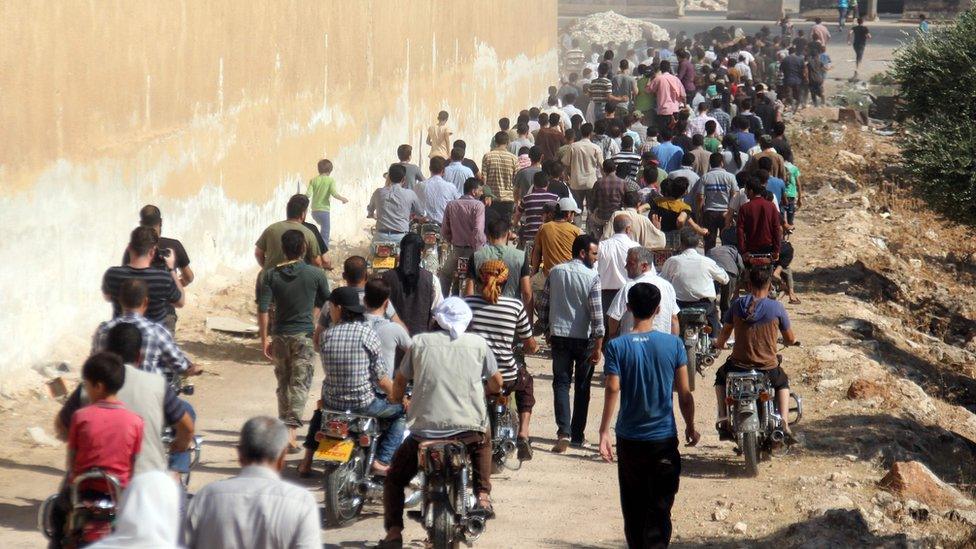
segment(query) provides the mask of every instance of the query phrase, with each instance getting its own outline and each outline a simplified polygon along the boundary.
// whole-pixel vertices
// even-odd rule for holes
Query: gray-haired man
[[[191,548],[221,547],[226,548],[322,548],[318,507],[311,492],[300,486],[281,480],[279,473],[284,466],[289,437],[288,430],[283,422],[272,417],[258,416],[247,421],[241,431],[237,457],[242,467],[238,476],[212,483],[200,490],[190,502],[187,508],[183,537],[184,544]]]

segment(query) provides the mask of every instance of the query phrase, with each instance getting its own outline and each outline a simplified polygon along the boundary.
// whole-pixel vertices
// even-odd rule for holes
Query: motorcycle
[[[393,269],[397,266],[399,254],[399,244],[396,242],[388,242],[378,241],[370,244],[369,263],[372,274],[381,274],[386,271]]]
[[[68,500],[69,506],[64,527],[64,535],[62,539],[62,547],[69,548],[83,547],[99,540],[112,532],[118,509],[122,490],[118,480],[112,475],[100,469],[95,468],[78,475],[68,487]],[[38,511],[38,528],[48,540],[53,540],[57,536],[56,527],[53,520],[53,514],[60,494],[54,494],[46,499],[41,505]]]
[[[515,410],[512,406],[511,395],[503,393],[495,395],[489,395],[487,399],[492,439],[492,473],[498,473],[505,468],[516,470],[520,469],[522,462],[515,459],[519,429],[519,419]]]
[[[458,548],[462,542],[469,545],[478,539],[484,531],[487,517],[482,513],[475,510],[477,500],[471,485],[471,462],[464,444],[456,440],[428,440],[421,443],[418,452],[418,462],[423,475],[422,490],[422,505],[420,511],[412,511],[407,514],[422,524],[428,533],[428,540],[434,549]]]
[[[188,470],[179,474],[181,484],[185,491],[188,491],[191,473],[193,468],[199,464],[202,453],[202,449],[203,437],[195,434],[190,446],[187,451],[191,452],[191,459]],[[175,394],[178,396],[184,395],[189,396],[193,395],[195,391],[194,385],[188,384],[183,376],[166,374],[167,382]],[[172,427],[166,426],[162,433],[162,440],[168,454],[170,446],[175,438],[175,433]]]
[[[426,222],[422,223],[415,221],[412,225],[412,230],[417,233],[422,237],[424,244],[424,249],[422,257],[422,266],[436,276],[439,272],[443,261],[446,256],[446,245],[442,240],[440,224],[433,222]]]
[[[767,460],[777,451],[784,447],[785,433],[783,429],[783,417],[775,411],[775,392],[765,373],[755,370],[728,372],[726,382],[726,415],[731,433],[737,446],[736,451],[744,456],[748,476],[753,477],[758,475],[759,462]],[[796,415],[789,418],[789,424],[793,426],[799,423],[803,414],[802,397],[790,391],[790,398],[792,403],[787,413]],[[783,356],[777,355],[781,363]]]
[[[688,377],[690,390],[694,391],[697,376],[704,373],[704,369],[713,365],[718,354],[711,347],[710,334],[712,329],[707,320],[706,309],[698,307],[686,307],[678,312],[679,324],[679,330],[685,346],[688,363]]]
[[[335,410],[322,410],[322,427],[315,437],[319,444],[313,457],[326,462],[323,486],[325,497],[325,522],[332,527],[341,526],[355,519],[361,512],[364,504],[369,501],[382,500],[383,490],[383,478],[372,474],[372,466],[376,456],[379,436],[383,432],[379,421],[376,417]],[[418,490],[406,497],[405,507],[414,507],[419,501],[420,495]]]

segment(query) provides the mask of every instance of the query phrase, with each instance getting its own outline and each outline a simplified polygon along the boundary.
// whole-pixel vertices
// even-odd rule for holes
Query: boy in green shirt
[[[717,122],[714,120],[707,120],[704,127],[705,131],[705,136],[703,146],[703,148],[711,153],[721,152],[721,141],[716,137],[717,127]]]
[[[801,205],[802,201],[801,197],[802,193],[799,179],[801,174],[799,168],[792,163],[793,158],[792,151],[786,151],[784,164],[787,172],[786,185],[785,191],[786,201],[783,210],[786,216],[786,222],[792,228],[796,211]]]
[[[333,163],[327,159],[318,161],[318,176],[309,181],[306,194],[311,201],[312,216],[320,228],[320,232],[324,242],[328,247],[330,234],[330,200],[333,196],[344,203],[349,201],[338,193],[335,180],[330,175],[333,169]]]

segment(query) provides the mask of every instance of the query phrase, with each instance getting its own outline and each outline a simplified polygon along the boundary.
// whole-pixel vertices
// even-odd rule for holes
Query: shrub
[[[906,116],[906,126],[901,143],[907,171],[917,195],[950,218],[976,225],[976,102],[976,11],[970,10],[959,17],[954,25],[917,37],[896,52],[891,74],[900,86],[901,109]]]

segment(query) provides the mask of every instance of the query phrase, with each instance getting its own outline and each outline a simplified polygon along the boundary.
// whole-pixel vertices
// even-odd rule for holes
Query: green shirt
[[[655,96],[646,91],[646,87],[649,81],[649,77],[642,77],[637,80],[638,93],[634,101],[634,109],[646,114],[653,112],[655,108],[656,102]]]
[[[272,224],[263,232],[256,243],[256,247],[262,250],[265,256],[264,269],[272,268],[288,260],[282,249],[281,237],[287,230],[299,230],[305,235],[307,246],[305,261],[310,264],[322,253],[315,235],[307,228],[299,222],[286,220]]]
[[[335,180],[330,176],[322,174],[310,180],[307,188],[306,195],[310,198],[311,204],[310,206],[312,211],[330,211],[330,198],[337,195],[337,190]]]
[[[798,194],[797,186],[797,182],[801,174],[798,167],[791,163],[787,162],[785,165],[787,172],[787,179],[786,183],[785,196],[789,198],[797,198]]]
[[[323,270],[298,260],[268,270],[263,274],[258,301],[258,310],[263,313],[268,312],[271,302],[275,303],[275,319],[272,331],[274,335],[310,334],[313,330],[313,307],[321,307],[330,295],[329,283]]]
[[[705,137],[703,145],[704,149],[712,153],[719,152],[721,148],[721,144],[720,140],[714,137]]]

